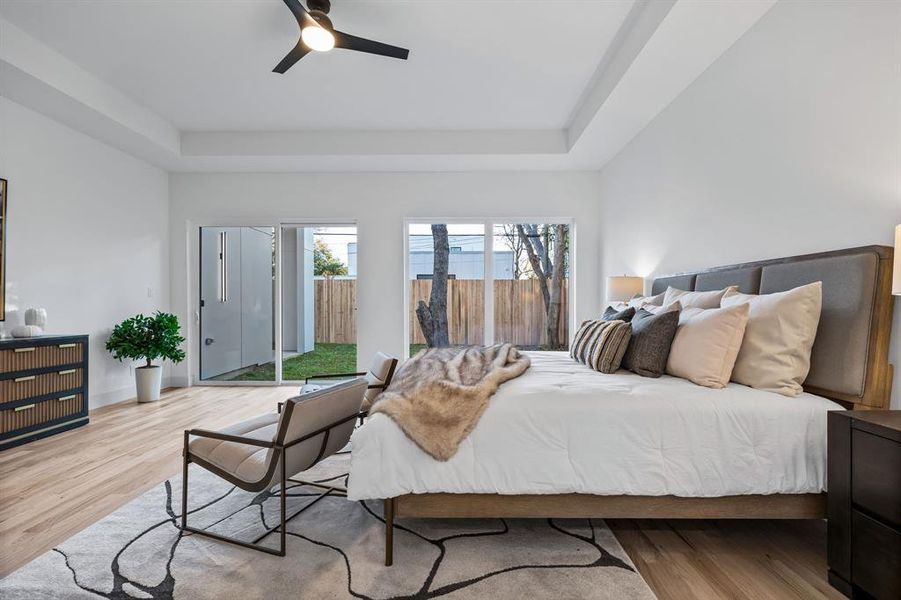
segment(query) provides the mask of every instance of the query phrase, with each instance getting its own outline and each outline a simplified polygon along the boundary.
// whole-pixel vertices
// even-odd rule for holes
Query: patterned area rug
[[[341,497],[325,497],[289,523],[287,557],[281,558],[190,534],[182,535],[176,525],[180,515],[180,478],[172,478],[0,581],[0,597],[5,599],[74,598],[218,599],[347,598],[376,599],[483,598],[502,599],[543,598],[654,599],[653,594],[609,529],[599,520],[400,520],[395,532],[394,567],[383,566],[384,530],[381,502],[356,503]],[[190,524],[248,540],[277,522],[278,496],[270,493],[249,494],[192,465],[189,505]],[[343,454],[326,461],[303,475],[307,481],[329,481],[341,484],[350,459]],[[319,495],[313,487],[290,487],[288,514]],[[271,534],[262,542],[276,548],[279,534]]]

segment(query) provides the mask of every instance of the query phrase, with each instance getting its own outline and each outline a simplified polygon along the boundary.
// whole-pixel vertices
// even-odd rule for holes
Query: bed
[[[831,409],[888,409],[892,372],[888,357],[893,304],[890,289],[892,249],[881,245],[749,263],[657,278],[652,285],[653,294],[672,286],[690,290],[712,290],[735,284],[745,293],[771,293],[822,280],[823,309],[804,393],[793,399],[735,384],[718,391],[667,376],[655,380],[622,371],[606,376],[575,363],[564,353],[531,353],[533,365],[524,375],[501,386],[479,423],[451,460],[438,463],[416,447],[387,416],[378,413],[354,433],[348,498],[385,500],[386,564],[391,564],[393,521],[398,517],[761,518],[821,518],[825,516],[826,464],[826,416]]]
[[[835,402],[806,392],[788,402],[785,397],[733,383],[719,391],[666,375],[656,380],[622,370],[612,375],[602,375],[561,352],[529,352],[533,365],[523,376],[501,385],[476,427],[448,462],[437,462],[421,450],[385,414],[377,414],[353,436],[352,475],[347,492],[350,499],[384,499],[411,493],[498,494],[577,494],[709,497],[751,494],[801,494],[822,492],[825,488],[826,411],[844,409]]]

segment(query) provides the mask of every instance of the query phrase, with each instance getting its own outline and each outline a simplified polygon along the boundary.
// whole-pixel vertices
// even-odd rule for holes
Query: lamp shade
[[[893,295],[901,295],[901,225],[897,225],[895,231],[895,248],[894,257],[893,280],[892,291]]]
[[[643,293],[644,281],[643,277],[631,276],[612,276],[607,278],[606,295],[607,301],[623,301]]]

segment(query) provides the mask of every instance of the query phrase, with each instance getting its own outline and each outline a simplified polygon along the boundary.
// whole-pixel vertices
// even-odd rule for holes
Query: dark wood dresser
[[[88,423],[88,336],[48,336],[0,340],[0,450],[77,427]]]
[[[849,597],[898,600],[901,596],[901,411],[833,411],[828,416],[828,558],[830,583]]]

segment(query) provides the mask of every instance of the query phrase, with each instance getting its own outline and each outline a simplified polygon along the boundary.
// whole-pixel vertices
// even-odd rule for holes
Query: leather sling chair
[[[184,451],[181,530],[284,557],[286,555],[286,523],[329,494],[342,495],[343,489],[292,479],[338,451],[348,443],[356,421],[361,414],[361,407],[368,384],[365,379],[359,378],[286,400],[280,413],[261,415],[216,431],[197,429],[186,430],[184,434]],[[249,542],[188,526],[188,466],[192,462],[247,492],[260,492],[278,485],[280,500],[280,517],[278,526],[270,528]],[[289,482],[326,489],[324,493],[291,515],[286,517],[287,486]],[[280,547],[276,550],[257,543],[275,531],[280,531]]]

